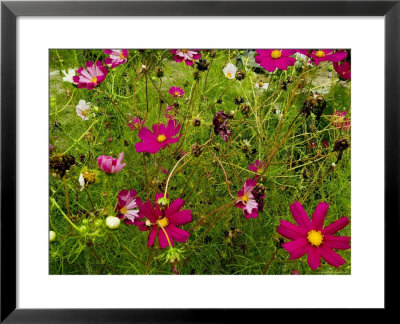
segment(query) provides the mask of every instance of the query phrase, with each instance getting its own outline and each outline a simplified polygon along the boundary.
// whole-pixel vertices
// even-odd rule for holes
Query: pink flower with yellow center
[[[114,158],[111,156],[107,156],[103,155],[98,157],[97,159],[98,165],[99,168],[106,173],[111,174],[116,173],[120,171],[125,167],[126,163],[122,163],[122,161],[124,154],[122,151],[119,155],[118,159]]]
[[[338,74],[339,78],[343,80],[351,80],[351,66],[349,62],[344,62],[340,64],[338,62],[334,62],[333,65],[335,70]]]
[[[127,225],[133,224],[136,218],[139,218],[139,206],[141,205],[141,201],[137,194],[132,188],[131,190],[121,190],[117,197],[118,201],[115,210],[117,213],[117,217],[124,220]]]
[[[180,129],[180,124],[176,125],[176,120],[171,119],[166,126],[163,124],[154,124],[152,128],[153,132],[150,131],[147,127],[143,127],[138,134],[139,138],[143,140],[143,142],[136,143],[135,146],[137,153],[146,152],[154,154],[160,150],[170,146],[168,145],[175,143],[179,140],[182,135],[175,137],[178,133]]]
[[[287,67],[295,64],[296,59],[290,56],[296,54],[296,50],[272,49],[265,50],[261,49],[256,50],[255,60],[259,65],[265,69],[270,72],[274,72],[277,68],[281,70],[287,70]]]
[[[335,112],[332,116],[332,120],[331,125],[332,125],[339,129],[350,130],[351,126],[351,122],[349,118],[346,117],[346,111],[338,112],[340,111],[335,111]]]
[[[174,56],[173,57],[174,61],[179,62],[180,62],[184,61],[186,65],[190,65],[189,66],[193,65],[194,61],[200,58],[201,54],[199,50],[177,49],[175,50],[171,50],[171,52]]]
[[[105,79],[108,72],[107,67],[103,65],[101,61],[97,61],[95,65],[92,61],[86,62],[86,69],[80,67],[76,72],[80,76],[76,75],[73,77],[73,81],[78,84],[78,88],[83,88],[92,89],[102,83]]]
[[[127,60],[129,53],[127,49],[120,50],[116,50],[106,49],[104,51],[105,54],[110,55],[104,61],[105,64],[111,66],[109,67],[114,68],[119,65],[124,64]]]
[[[131,117],[130,121],[128,123],[127,121],[127,125],[133,130],[137,129],[136,130],[141,128],[144,123],[144,121],[139,117]]]
[[[257,184],[257,181],[252,179],[247,179],[244,185],[238,193],[238,198],[236,201],[235,207],[241,208],[244,214],[244,215],[247,219],[251,218],[255,218],[258,217],[258,211],[259,207],[257,202],[252,192],[254,188]]]
[[[266,166],[267,165],[265,161],[261,161],[257,160],[255,162],[250,164],[248,168],[250,170],[259,174],[263,173]],[[259,177],[259,175],[256,175],[255,178],[256,181]]]
[[[344,236],[334,236],[334,234],[349,224],[349,217],[343,217],[323,228],[325,217],[329,207],[329,203],[323,202],[319,203],[314,212],[311,221],[308,216],[302,205],[297,201],[290,206],[290,210],[298,226],[284,220],[281,220],[280,224],[277,229],[277,233],[293,241],[282,244],[282,247],[288,251],[290,255],[290,259],[297,259],[306,254],[308,255],[308,264],[313,271],[321,266],[321,256],[328,264],[339,267],[347,262],[339,255],[333,249],[345,250],[350,248],[350,237]]]
[[[155,207],[153,207],[149,200],[140,205],[139,215],[140,219],[135,220],[134,224],[142,231],[150,231],[148,239],[148,247],[153,246],[155,240],[158,236],[158,241],[161,248],[167,248],[169,245],[174,246],[174,241],[185,243],[190,235],[188,232],[178,227],[192,221],[191,210],[181,210],[184,204],[183,199],[178,199],[174,201],[166,207],[161,209],[157,201],[165,195],[161,193],[156,195],[156,200]]]
[[[345,51],[336,51],[332,49],[321,49],[317,50],[313,50],[310,55],[311,61],[314,62],[318,66],[320,62],[330,61],[331,62],[338,62],[344,60],[347,56],[347,52]]]
[[[174,97],[176,98],[177,97],[183,97],[184,93],[184,90],[179,87],[174,87],[172,86],[169,90],[168,92]]]

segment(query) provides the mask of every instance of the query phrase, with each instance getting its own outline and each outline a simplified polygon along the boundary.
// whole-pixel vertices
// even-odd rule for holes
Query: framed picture
[[[399,106],[400,3],[396,1],[218,1],[34,2],[2,1],[1,183],[1,320],[7,323],[32,322],[233,322],[237,316],[280,308],[393,308],[395,283],[395,238],[399,233],[397,200],[398,196]]]

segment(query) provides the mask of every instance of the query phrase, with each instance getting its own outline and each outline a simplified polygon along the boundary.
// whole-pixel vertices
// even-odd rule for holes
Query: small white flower
[[[108,216],[106,219],[106,224],[108,228],[114,230],[112,229],[117,229],[120,225],[120,219],[118,217],[112,216]]]
[[[336,167],[336,163],[333,162],[332,165],[333,169],[334,168]]]
[[[88,115],[89,117],[90,102],[86,103],[85,100],[80,100],[78,105],[76,107],[76,112],[79,117],[83,120],[87,120],[89,119]]]
[[[280,109],[276,109],[276,112],[275,112],[278,117],[278,118],[282,118],[283,114]]]
[[[52,242],[56,239],[56,233],[54,231],[50,231],[49,234],[49,241]]]
[[[267,90],[269,86],[269,83],[265,83],[262,81],[260,81],[256,83],[255,86],[256,88],[261,89]]]
[[[229,79],[234,79],[235,77],[235,75],[238,69],[236,66],[230,63],[229,63],[223,68],[223,72],[225,76]]]
[[[72,83],[76,84],[75,83],[73,80],[73,76],[77,75],[76,74],[76,73],[74,69],[68,69],[68,73],[64,70],[62,70],[63,75],[64,73],[63,81]]]

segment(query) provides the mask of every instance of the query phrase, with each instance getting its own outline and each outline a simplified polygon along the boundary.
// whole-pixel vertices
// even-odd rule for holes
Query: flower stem
[[[190,153],[185,154],[179,161],[178,159],[178,161],[175,165],[171,172],[170,173],[166,183],[166,189],[165,187],[164,197],[168,196],[167,195],[167,193],[169,182],[174,172],[174,171],[179,164],[186,156],[190,155]]]

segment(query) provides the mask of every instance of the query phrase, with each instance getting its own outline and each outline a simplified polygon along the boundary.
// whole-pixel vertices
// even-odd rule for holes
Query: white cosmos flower
[[[73,76],[77,75],[76,74],[76,73],[74,69],[68,69],[68,73],[64,70],[62,70],[63,75],[64,73],[63,81],[72,83],[76,84],[75,83],[73,80]]]
[[[76,107],[76,112],[79,117],[84,120],[88,120],[89,118],[89,116],[90,102],[86,103],[85,100],[80,100],[77,106]]]
[[[260,81],[256,83],[255,86],[256,88],[261,89],[267,90],[269,86],[269,83],[265,83],[262,81]]]
[[[235,75],[238,69],[236,66],[231,63],[229,63],[223,68],[223,72],[225,76],[229,79],[234,79],[235,77]]]

